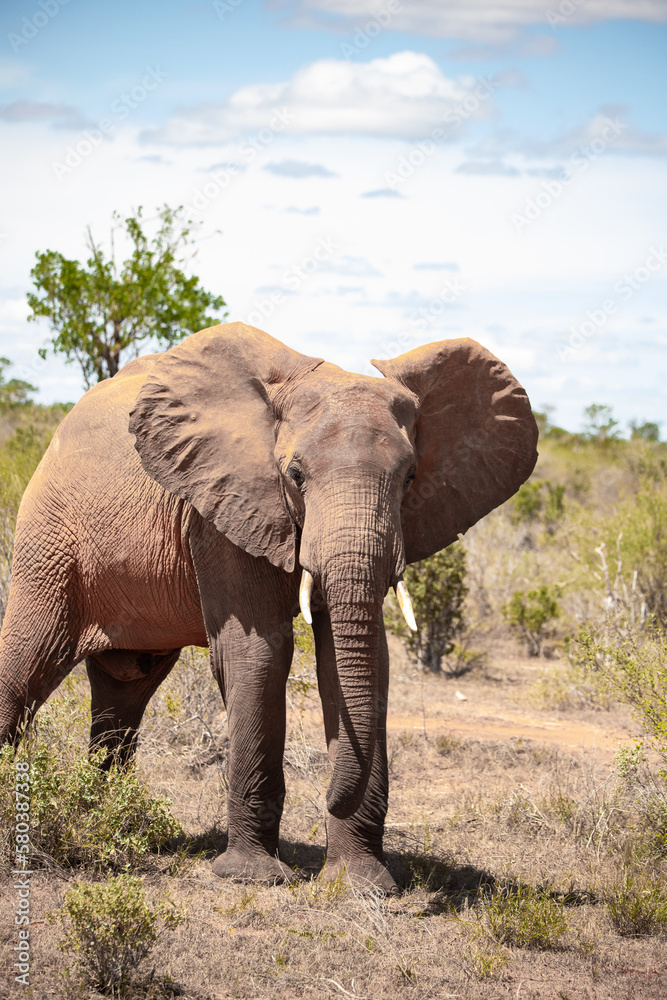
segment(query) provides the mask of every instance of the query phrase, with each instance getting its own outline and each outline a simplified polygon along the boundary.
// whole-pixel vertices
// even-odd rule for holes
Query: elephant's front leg
[[[362,805],[351,817],[342,820],[330,815],[328,821],[327,856],[324,872],[325,878],[332,879],[344,873],[356,886],[378,888],[389,894],[398,892],[396,884],[385,866],[383,851],[384,826],[388,803],[388,771],[386,745],[386,724],[389,669],[389,659],[385,634],[383,628],[378,667],[378,717],[376,742],[371,773]],[[331,625],[327,611],[318,611],[313,614],[313,628],[316,642],[318,681],[323,710],[327,743],[332,764],[335,756],[339,721],[339,687]]]
[[[232,876],[274,881],[293,880],[296,874],[278,860],[279,830],[285,794],[283,767],[286,722],[285,689],[293,648],[291,635],[285,637],[286,624],[267,635],[245,635],[236,622],[232,622],[223,630],[222,654],[225,698],[227,707],[230,740],[228,811],[228,847],[214,862],[213,872],[220,876]],[[291,633],[291,618],[287,622]]]
[[[286,722],[285,689],[293,652],[292,610],[296,601],[298,581],[264,560],[251,557],[216,533],[191,542],[210,647],[212,666],[227,706],[229,733],[228,847],[212,864],[215,875],[274,881],[294,880],[296,874],[278,860],[279,830],[285,793],[283,766]]]

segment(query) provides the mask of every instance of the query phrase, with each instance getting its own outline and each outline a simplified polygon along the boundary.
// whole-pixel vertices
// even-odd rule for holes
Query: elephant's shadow
[[[457,911],[471,905],[482,896],[488,895],[496,890],[496,878],[490,872],[471,864],[459,864],[449,857],[389,849],[385,851],[385,863],[401,894],[420,888],[429,892],[429,898],[422,908],[422,916],[433,916],[453,909]],[[314,879],[321,873],[327,857],[323,846],[280,838],[280,856],[284,863],[299,872],[304,879]],[[188,855],[211,860],[227,848],[227,833],[211,831],[187,839],[182,847]]]

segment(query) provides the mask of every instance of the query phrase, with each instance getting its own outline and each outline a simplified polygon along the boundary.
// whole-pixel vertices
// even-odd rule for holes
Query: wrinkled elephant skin
[[[476,342],[465,339],[436,342],[375,365],[384,377],[359,376],[292,350],[259,330],[234,322],[198,332],[164,354],[141,357],[89,391],[64,419],[25,493],[18,516],[11,592],[0,639],[0,738],[12,739],[23,717],[36,711],[77,662],[86,661],[92,691],[92,742],[129,756],[146,704],[187,644],[206,646],[228,711],[230,746],[228,849],[213,863],[216,874],[273,880],[294,877],[278,860],[278,836],[284,796],[285,687],[293,650],[291,622],[299,607],[299,584],[304,568],[313,576],[313,619],[320,693],[333,772],[327,799],[330,814],[326,870],[393,891],[394,884],[383,863],[382,840],[388,793],[385,726],[389,664],[381,608],[386,591],[399,582],[405,566],[445,547],[518,489],[535,464],[537,431],[526,394],[505,366]]]

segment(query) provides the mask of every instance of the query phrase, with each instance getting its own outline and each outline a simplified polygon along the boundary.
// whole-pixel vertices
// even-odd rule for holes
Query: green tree
[[[660,425],[658,422],[646,421],[640,422],[633,420],[629,423],[632,439],[641,439],[653,442],[659,442],[660,438]]]
[[[437,673],[441,671],[442,658],[452,652],[455,638],[465,629],[463,604],[468,590],[465,584],[466,562],[466,552],[459,541],[423,561],[407,566],[404,576],[412,601],[418,630],[414,632],[409,631],[395,600],[388,605],[385,615],[387,626],[392,633],[400,637],[409,651],[415,654],[423,671]]]
[[[37,391],[36,387],[25,381],[17,379],[5,380],[5,369],[11,365],[10,360],[4,357],[0,357],[0,412],[31,402],[28,398],[30,394]]]
[[[510,509],[512,519],[516,524],[524,521],[531,523],[537,519],[543,508],[543,501],[541,493],[543,484],[540,480],[523,482],[517,494],[513,497]]]
[[[502,606],[501,610],[512,631],[516,633],[526,646],[530,656],[541,656],[543,640],[554,635],[554,630],[551,626],[552,621],[560,616],[559,600],[562,592],[558,586],[542,585],[527,592],[515,591],[511,599]]]
[[[180,267],[184,262],[183,252],[192,242],[192,223],[184,217],[182,208],[172,209],[165,205],[158,213],[159,226],[152,240],[145,234],[141,207],[123,222],[115,212],[111,256],[108,260],[88,229],[87,244],[90,254],[85,267],[55,251],[36,252],[37,263],[31,272],[36,291],[28,294],[28,303],[32,311],[29,320],[48,319],[54,335],[51,341],[54,353],[64,354],[68,362],[79,362],[87,389],[95,382],[113,376],[126,361],[137,356],[151,341],[163,348],[173,345],[189,334],[219,321],[207,313],[225,307],[224,299],[204,290],[196,276],[188,277]],[[113,238],[114,230],[122,226],[132,246],[131,253],[121,264],[117,264]],[[46,348],[39,352],[45,358]]]
[[[598,444],[604,444],[611,440],[617,440],[621,434],[618,428],[618,421],[612,416],[612,408],[607,405],[594,403],[585,408],[585,414],[587,418],[584,428],[584,434],[585,438]]]
[[[551,481],[531,480],[522,484],[519,490],[512,500],[509,508],[512,521],[517,524],[524,522],[528,524],[533,524],[541,518],[548,533],[553,535],[557,525],[564,515],[564,501],[565,489],[563,485],[552,486]]]

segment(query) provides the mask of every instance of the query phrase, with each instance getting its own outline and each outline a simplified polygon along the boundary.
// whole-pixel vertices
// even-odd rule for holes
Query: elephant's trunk
[[[340,486],[336,487],[336,526],[324,533],[307,514],[302,543],[302,564],[311,570],[322,592],[330,619],[338,683],[338,728],[332,779],[327,794],[327,808],[337,819],[353,815],[362,802],[372,767],[377,730],[379,657],[383,626],[382,605],[388,587],[402,571],[404,562],[398,510],[394,512],[388,497],[365,482],[342,498]]]
[[[326,596],[331,622],[339,687],[338,707],[339,711],[338,734],[332,779],[327,794],[327,805],[331,814],[339,818],[345,818],[355,812],[362,802],[370,774],[374,754],[377,724],[378,686],[378,662],[382,607],[382,602],[356,601],[351,607],[338,600],[334,590],[327,588]]]

